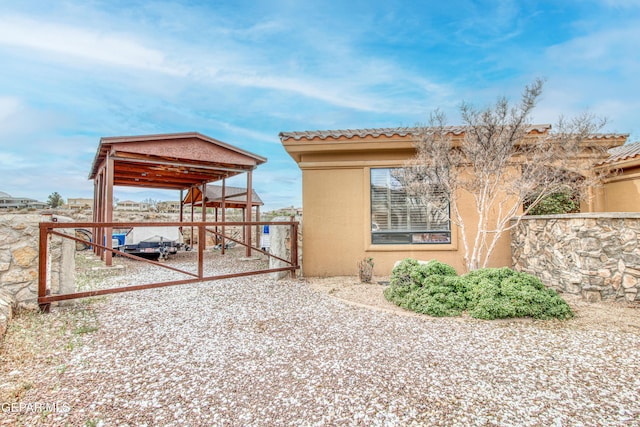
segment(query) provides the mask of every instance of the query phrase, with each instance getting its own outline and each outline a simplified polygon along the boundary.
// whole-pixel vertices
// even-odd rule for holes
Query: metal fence
[[[224,234],[230,227],[240,227],[250,232],[251,228],[267,225],[271,227],[291,227],[291,236],[298,236],[298,223],[294,221],[287,222],[134,222],[126,223],[120,222],[104,223],[84,222],[80,223],[64,222],[40,222],[39,237],[38,303],[42,311],[48,311],[52,302],[110,294],[171,286],[178,285],[287,271],[295,278],[298,268],[298,257],[297,238],[290,239],[290,259],[285,259],[259,248],[259,239],[256,239],[256,247],[248,244],[240,239]],[[86,238],[76,233],[71,235],[63,233],[59,229],[93,229],[93,236],[105,235],[101,232],[107,230],[110,236],[113,229],[130,229],[134,227],[163,227],[173,226],[180,227],[181,231],[187,228],[198,232],[191,232],[192,246],[195,237],[198,241],[193,250],[197,255],[197,272],[192,272],[138,256],[113,248],[111,242],[88,242],[91,248],[104,259],[116,255],[133,259],[184,274],[184,279],[111,288],[61,294],[51,294],[48,288],[48,265],[50,236],[57,236],[87,245]],[[248,254],[254,251],[285,263],[285,267],[256,270],[217,275],[206,275],[204,269],[205,242],[208,234],[215,236],[217,240],[222,242],[222,254],[228,240],[247,248]]]

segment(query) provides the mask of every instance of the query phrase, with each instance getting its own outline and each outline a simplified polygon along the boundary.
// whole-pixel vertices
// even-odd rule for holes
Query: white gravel
[[[71,411],[30,419],[50,425],[165,426],[269,425],[314,426],[352,425],[373,426],[439,425],[448,426],[640,426],[640,337],[633,333],[574,330],[552,322],[513,323],[403,316],[348,305],[307,287],[303,281],[274,281],[264,276],[249,277],[115,295],[97,306],[100,328],[84,346],[75,351],[64,372],[51,380],[60,386],[30,390],[22,401],[66,402]],[[115,282],[126,280],[133,284],[175,277],[174,273],[134,267],[124,278],[111,278]],[[256,262],[217,256],[207,268],[232,270],[236,265],[250,266]]]

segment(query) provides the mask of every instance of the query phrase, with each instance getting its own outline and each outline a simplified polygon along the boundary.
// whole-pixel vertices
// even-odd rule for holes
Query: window
[[[402,169],[380,168],[371,168],[371,216],[372,244],[446,244],[451,243],[451,233],[449,209],[449,205],[444,196],[426,200],[421,197],[416,197],[408,194],[400,180]]]

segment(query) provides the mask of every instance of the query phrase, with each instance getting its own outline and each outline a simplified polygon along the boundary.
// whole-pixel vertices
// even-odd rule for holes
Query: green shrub
[[[465,288],[457,276],[455,270],[450,266],[433,259],[425,264],[421,264],[415,259],[404,259],[393,271],[391,277],[391,286],[384,291],[385,298],[404,308],[420,313],[436,316],[456,316],[461,314],[466,308]]]
[[[425,265],[425,269],[426,275],[432,275],[453,276],[457,276],[457,273],[455,269],[447,264],[441,262],[436,260],[431,260]]]
[[[435,275],[452,276],[456,276],[457,274],[454,268],[444,263],[435,260],[431,260],[425,264],[421,264],[418,260],[407,258],[399,263],[392,271],[390,282],[392,286],[421,286],[425,278]]]
[[[561,192],[548,195],[529,211],[528,215],[547,215],[571,213],[575,213],[580,211],[580,204],[579,195],[566,192]],[[538,195],[533,195],[532,197],[525,201],[524,205],[527,209],[531,203]]]
[[[545,288],[544,284],[536,277],[525,273],[517,272],[509,268],[488,268],[476,270],[461,276],[457,276],[454,269],[446,264],[433,260],[426,264],[419,264],[415,259],[405,259],[392,271],[391,284],[383,293],[387,299],[406,309],[433,316],[457,316],[466,310],[471,317],[483,319],[490,319],[514,317],[531,317],[539,319],[566,319],[573,316],[571,309],[558,295],[554,290]]]
[[[390,278],[390,282],[391,286],[398,287],[407,287],[411,285],[412,281],[411,277],[411,273],[419,264],[417,260],[408,258],[400,262],[393,270]]]
[[[476,318],[489,319],[512,317],[530,317],[543,319],[556,318],[568,318],[573,316],[569,307],[552,289],[546,289],[543,283],[534,276],[507,268],[492,269],[488,268],[474,271],[462,276],[468,289],[467,294],[469,315]]]

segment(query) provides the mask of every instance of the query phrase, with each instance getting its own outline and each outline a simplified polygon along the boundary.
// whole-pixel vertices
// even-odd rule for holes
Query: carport
[[[224,189],[226,179],[242,173],[247,173],[244,221],[250,222],[253,203],[252,172],[259,165],[265,163],[267,159],[223,142],[196,132],[134,136],[106,137],[101,138],[88,178],[94,181],[94,200],[93,223],[113,223],[113,186],[122,186],[175,190],[180,191],[180,222],[183,222],[184,193],[207,195],[207,184],[221,180]],[[94,228],[93,236],[96,242],[103,242],[107,249],[111,249],[111,227]],[[105,260],[106,265],[112,265],[112,252],[95,246],[93,250]],[[248,257],[251,253],[251,233],[247,232],[244,236]],[[202,208],[202,221],[206,222],[206,209]]]
[[[289,272],[293,278],[299,268],[297,239],[293,238],[282,253],[271,253],[252,245],[250,227],[264,225],[287,228],[290,236],[298,236],[298,223],[294,221],[264,222],[251,220],[252,206],[259,206],[262,201],[253,200],[252,173],[257,166],[266,162],[265,158],[198,133],[171,134],[101,138],[89,177],[94,180],[94,222],[40,222],[39,227],[38,303],[42,311],[48,311],[52,302],[201,282],[272,273]],[[166,281],[150,283],[130,283],[125,285],[63,293],[54,286],[54,275],[61,273],[53,268],[50,247],[53,237],[86,243],[84,239],[74,233],[78,229],[93,229],[91,248],[111,267],[113,254],[142,261],[180,274]],[[173,265],[145,259],[113,248],[111,235],[114,228],[165,227],[188,227],[197,231],[197,248],[193,265]],[[180,191],[180,221],[158,222],[113,222],[113,185],[176,190]],[[269,266],[265,268],[215,272],[205,267],[205,242],[208,234],[245,246],[248,261],[253,250],[269,257]],[[247,173],[247,185],[243,195],[231,195],[230,204],[241,208],[244,201],[244,221],[206,221],[209,192],[206,185],[219,180],[224,188],[226,179],[243,173]],[[185,189],[194,198],[189,202],[193,205],[196,193],[201,193],[202,221],[184,221],[183,214]],[[240,227],[244,229],[244,237],[224,235],[224,227]],[[211,203],[217,204],[219,197],[212,197]],[[226,196],[218,201],[226,206]]]
[[[226,185],[225,180],[222,180],[222,185],[207,185],[204,200],[203,200],[201,187],[193,187],[188,190],[182,202],[182,206],[191,206],[191,221],[194,221],[194,208],[197,206],[209,208],[213,208],[216,222],[220,221],[224,223],[226,220],[226,209],[238,209],[242,210],[242,218],[254,218],[256,222],[260,222],[260,206],[265,205],[255,190],[249,192],[246,188],[230,186]],[[216,243],[220,243],[222,254],[225,250],[225,238],[217,236]],[[260,227],[256,225],[256,241],[258,242],[260,238]],[[244,227],[243,231],[243,235],[246,241],[246,234],[250,232],[249,227]],[[249,200],[251,205],[248,217],[247,214]],[[224,236],[224,225],[223,227],[222,236]]]

